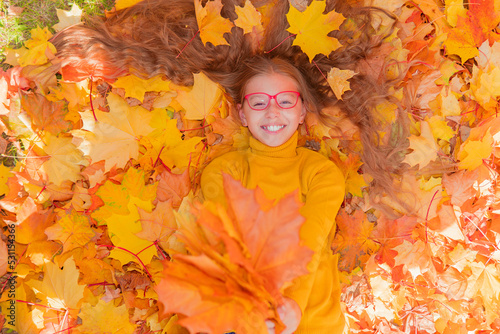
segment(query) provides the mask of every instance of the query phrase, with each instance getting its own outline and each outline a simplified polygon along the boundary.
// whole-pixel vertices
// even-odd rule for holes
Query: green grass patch
[[[59,21],[56,13],[56,9],[70,10],[73,3],[75,3],[84,11],[84,15],[102,15],[105,10],[110,10],[114,5],[115,0],[3,0],[0,4],[0,52],[2,52],[7,48],[18,48],[22,46],[23,42],[29,39],[31,30],[37,27],[48,27],[53,32],[55,32],[50,28]]]

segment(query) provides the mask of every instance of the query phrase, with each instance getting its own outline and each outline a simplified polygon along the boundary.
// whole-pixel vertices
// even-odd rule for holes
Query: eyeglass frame
[[[296,106],[301,95],[300,92],[294,91],[284,91],[280,92],[276,93],[278,94],[272,95],[262,92],[257,92],[248,94],[244,96],[243,100],[246,100],[248,105],[250,109],[258,111],[265,110],[270,104],[273,98],[276,102],[277,106],[282,109],[290,109]],[[251,106],[247,98],[252,95],[258,95],[256,94],[261,94],[269,96],[269,100],[265,107],[261,109],[256,109]],[[295,93],[297,97],[296,102],[293,106],[288,107],[284,108],[285,107],[280,106],[276,98],[279,94],[283,94],[281,93]]]

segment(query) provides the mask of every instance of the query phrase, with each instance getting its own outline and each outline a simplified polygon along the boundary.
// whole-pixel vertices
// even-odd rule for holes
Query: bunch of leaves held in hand
[[[22,48],[5,50],[6,58],[13,68],[0,72],[1,153],[0,184],[3,235],[0,241],[1,327],[23,333],[107,333],[147,333],[220,332],[236,326],[225,312],[206,313],[207,307],[241,313],[242,307],[252,315],[237,333],[254,333],[266,318],[277,319],[273,309],[289,277],[276,279],[272,288],[259,283],[262,275],[249,253],[240,253],[249,236],[238,224],[239,217],[259,212],[265,218],[283,208],[292,213],[289,222],[302,219],[287,199],[272,208],[268,204],[258,210],[236,209],[242,198],[256,198],[260,206],[265,202],[257,192],[225,185],[233,210],[231,214],[209,203],[198,203],[200,174],[207,163],[224,152],[246,147],[249,135],[234,116],[223,90],[202,74],[196,74],[193,87],[179,87],[159,76],[144,80],[127,74],[110,83],[93,77],[77,82],[46,69],[58,61],[47,28],[37,27]],[[500,330],[500,196],[497,185],[500,151],[500,121],[497,113],[500,83],[499,9],[493,0],[483,0],[468,4],[458,1],[446,2],[444,8],[433,1],[374,1],[398,18],[395,32],[384,39],[376,55],[365,60],[371,75],[402,79],[390,92],[407,113],[398,115],[396,105],[385,101],[376,107],[378,121],[391,129],[402,116],[412,125],[405,160],[409,171],[398,177],[404,187],[400,197],[416,210],[395,220],[376,209],[370,199],[370,175],[357,173],[362,166],[355,127],[339,117],[338,129],[325,127],[309,116],[299,135],[300,144],[313,146],[340,166],[346,178],[346,199],[337,219],[338,232],[331,248],[341,254],[342,298],[350,333],[493,333]],[[342,45],[328,33],[340,29],[356,31],[349,21],[336,12],[324,13],[324,2],[315,0],[308,7],[295,0],[287,18],[291,37],[312,61],[317,54],[327,54]],[[220,16],[221,1],[197,4],[198,39],[216,45],[227,43],[223,36],[236,27],[259,41],[268,20],[266,6],[255,9],[249,1],[237,9],[238,19],[233,22]],[[333,68],[323,75],[339,99],[347,89],[355,72]],[[4,315],[9,303],[9,279],[16,279],[17,323],[11,327]],[[380,20],[375,28],[382,37],[392,22]],[[282,238],[279,230],[270,234],[266,249]],[[382,196],[378,200],[400,211],[398,203]],[[15,226],[15,248],[9,247],[10,226]],[[117,9],[132,5],[136,0],[119,0]],[[4,260],[13,251],[17,262],[11,266]],[[201,285],[181,281],[184,274]],[[308,259],[296,257],[299,269]],[[254,274],[245,278],[242,268]]]

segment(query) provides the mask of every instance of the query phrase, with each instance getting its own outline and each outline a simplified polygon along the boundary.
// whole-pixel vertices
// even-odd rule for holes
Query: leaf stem
[[[425,225],[426,231],[425,230],[426,238],[426,245],[428,242],[428,218],[430,211],[431,206],[433,201],[434,201],[435,197],[439,191],[440,190],[436,190],[430,202],[427,210],[426,217],[425,221],[426,221]]]
[[[200,34],[200,30],[198,30],[195,34],[188,42],[181,50],[177,56],[176,55],[176,59],[179,58],[179,57],[185,49],[194,39],[198,34],[199,32]]]
[[[104,247],[109,247],[119,249],[128,253],[134,256],[140,263],[144,269],[148,277],[151,281],[153,281],[152,276],[148,270],[146,266],[142,260],[138,257],[138,255],[125,248],[117,246],[111,245],[99,245],[97,246]],[[142,253],[142,250],[141,251]]]
[[[277,45],[270,50],[266,51],[263,52],[266,53],[266,54],[271,52],[281,45],[283,43],[288,39],[297,35],[298,34],[293,34],[289,36],[282,41]]]
[[[16,299],[16,302],[24,303],[29,305],[38,306],[53,310],[61,312],[65,312],[68,310],[56,308],[51,307],[41,304],[30,302],[22,300]]]
[[[96,122],[98,121],[96,116],[95,111],[93,104],[92,94],[93,84],[93,78],[92,76],[90,77],[89,100],[91,109],[94,119]]]

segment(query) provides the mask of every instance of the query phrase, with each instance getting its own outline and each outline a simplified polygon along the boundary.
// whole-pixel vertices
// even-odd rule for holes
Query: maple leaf
[[[472,170],[477,168],[483,164],[483,160],[489,158],[492,152],[493,137],[488,131],[481,140],[467,140],[460,148],[458,155],[458,159],[460,160],[459,167],[463,169],[467,169]]]
[[[80,174],[81,167],[87,165],[87,161],[84,159],[83,154],[72,142],[72,137],[64,137],[46,136],[47,146],[42,147],[44,151],[50,158],[40,166],[40,171],[46,173],[50,181],[59,186],[65,181],[75,182],[82,178]]]
[[[18,59],[19,65],[23,66],[34,65],[42,65],[46,63],[51,59],[55,57],[56,50],[53,44],[48,41],[52,35],[47,27],[42,28],[38,27],[31,30],[31,39],[25,42],[25,46],[28,50]]]
[[[75,137],[82,138],[83,142],[79,147],[85,154],[90,156],[93,163],[105,160],[105,172],[109,171],[114,166],[122,167],[131,159],[137,159],[139,155],[139,141],[141,137],[150,134],[153,129],[149,124],[151,117],[151,113],[145,109],[139,106],[133,107],[129,107],[126,101],[114,93],[110,93],[107,98],[110,108],[110,112],[104,112],[97,110],[93,111],[87,111],[81,114],[82,119],[84,123],[83,130],[72,130]]]
[[[171,203],[169,202],[159,202],[151,213],[138,207],[142,229],[137,235],[138,237],[153,242],[159,241],[164,243],[177,229],[177,224],[174,215]]]
[[[0,196],[8,193],[9,189],[7,182],[9,178],[13,175],[11,172],[11,168],[9,168],[1,164],[0,167]]]
[[[203,8],[201,0],[194,0],[197,21],[201,40],[205,45],[209,42],[215,46],[220,45],[228,45],[228,43],[223,36],[226,33],[230,33],[232,27],[234,26],[232,22],[226,18],[223,18],[220,14],[222,7],[221,0],[208,1]]]
[[[460,104],[457,97],[452,91],[448,91],[447,94],[445,94],[441,93],[441,114],[444,116],[459,116],[462,112]]]
[[[465,17],[466,17],[467,13],[467,11],[464,6],[463,1],[464,0],[445,0],[445,10],[446,18],[449,23],[452,27],[455,27],[457,23],[458,17],[458,16]]]
[[[5,275],[7,271],[7,267],[8,261],[7,262],[8,257],[8,253],[7,244],[2,240],[0,240],[0,277],[4,276]]]
[[[473,74],[471,82],[471,89],[476,101],[480,103],[485,109],[495,108],[497,104],[497,100],[500,95],[500,86],[499,82],[500,78],[500,68],[496,67],[492,67],[490,71],[484,71],[475,66],[473,68]]]
[[[238,27],[242,28],[245,34],[250,33],[254,33],[257,35],[262,35],[264,31],[261,20],[261,12],[257,11],[250,0],[246,0],[243,7],[237,6],[235,7],[235,11],[238,16],[234,23]]]
[[[26,284],[34,289],[35,292],[39,298],[41,297],[47,301],[48,306],[58,309],[67,310],[74,315],[77,315],[79,309],[78,304],[83,297],[85,286],[78,284],[79,271],[76,266],[72,256],[63,263],[61,270],[59,266],[51,262],[45,264],[44,277],[42,282],[35,280],[29,280]]]
[[[134,75],[129,75],[127,76],[119,77],[111,86],[125,89],[125,97],[130,97],[135,98],[142,102],[144,100],[144,96],[146,92],[154,91],[158,92],[163,91],[170,91],[170,81],[164,80],[162,75],[158,75],[148,79],[143,79],[139,78]]]
[[[360,266],[368,259],[370,255],[378,249],[378,245],[370,237],[375,224],[368,221],[364,212],[357,210],[352,216],[347,214],[345,211],[341,211],[337,217],[336,222],[339,230],[335,237],[332,247],[333,251],[340,254],[339,267],[344,271],[351,272],[355,267]]]
[[[293,45],[298,45],[308,55],[310,62],[318,54],[322,54],[327,55],[341,46],[340,42],[336,38],[327,36],[330,32],[338,29],[345,19],[343,15],[334,11],[324,14],[326,3],[323,1],[313,1],[303,13],[299,11],[292,6],[286,16],[290,26],[287,30],[296,36]]]
[[[395,266],[394,257],[398,253],[392,248],[400,244],[405,240],[410,241],[412,240],[412,232],[417,224],[417,219],[414,217],[403,217],[393,221],[386,218],[382,218],[377,221],[377,225],[372,235],[373,239],[381,245],[376,256],[377,262],[385,262],[392,266]]]
[[[79,317],[83,322],[75,329],[82,334],[133,334],[137,326],[130,322],[128,310],[125,304],[119,306],[115,306],[113,301],[106,302],[101,299],[99,299],[96,305],[85,303],[82,305]]]
[[[409,164],[411,166],[419,165],[419,168],[423,168],[432,161],[436,159],[439,150],[435,140],[428,122],[426,121],[420,121],[421,132],[419,136],[412,135],[409,139],[410,141],[410,147],[413,151],[405,156],[404,162]]]
[[[461,206],[469,199],[475,197],[477,191],[471,186],[476,182],[477,178],[477,172],[473,171],[473,172],[461,170],[461,171],[454,173],[450,175],[444,174],[442,183],[445,188],[447,193],[451,196],[451,204]]]
[[[60,101],[53,102],[44,97],[43,95],[35,93],[36,94],[22,95],[21,100],[21,105],[23,109],[31,118],[31,123],[35,128],[43,131],[47,131],[55,135],[57,135],[62,132],[68,132],[71,128],[71,122],[64,119],[67,113],[64,102]]]
[[[444,140],[448,142],[456,135],[456,131],[450,127],[444,118],[440,116],[436,115],[428,119],[428,122],[432,132],[434,138]]]
[[[452,29],[448,32],[448,37],[444,44],[448,53],[459,55],[463,64],[468,59],[473,58],[479,54],[478,48],[482,43],[490,38],[495,39],[493,31],[500,22],[500,15],[494,7],[494,1],[490,0],[482,0],[474,3],[471,3],[465,17],[458,15],[456,27]]]
[[[137,170],[131,167],[124,176],[122,184],[116,184],[108,180],[105,184],[98,189],[96,193],[104,202],[105,205],[93,212],[92,217],[102,224],[107,225],[110,238],[115,248],[112,249],[110,256],[120,261],[123,265],[131,261],[148,264],[157,253],[153,243],[136,235],[142,230],[141,219],[138,208],[151,212],[153,208],[152,201],[155,197],[157,184],[145,185],[145,174],[143,170]]]
[[[404,239],[400,245],[394,247],[394,250],[397,254],[394,259],[396,265],[404,264],[403,269],[411,274],[412,278],[415,279],[420,275],[429,275],[430,279],[435,279],[436,270],[432,261],[432,257],[430,253],[429,247],[422,239],[412,243]]]
[[[49,88],[50,94],[46,95],[47,99],[54,102],[59,101],[65,99],[68,103],[68,110],[73,111],[80,111],[82,106],[86,106],[89,102],[89,92],[87,88],[88,80],[84,80],[78,83],[59,81],[58,86]],[[68,120],[68,115],[66,115],[65,119]],[[79,115],[77,120],[80,120]]]
[[[38,205],[36,204],[34,198],[28,197],[17,209],[17,218],[18,224],[16,228],[16,242],[23,244],[28,244],[35,241],[47,239],[44,233],[44,230],[53,223],[55,216],[52,208],[47,209],[43,209]]]
[[[220,101],[223,93],[219,85],[210,80],[204,73],[194,74],[194,84],[190,90],[186,91],[182,89],[178,91],[178,95],[176,99],[182,107],[186,110],[185,119],[196,120],[205,118]]]
[[[207,202],[196,215],[196,222],[185,221],[180,224],[180,233],[192,255],[175,254],[173,262],[164,262],[163,279],[155,288],[158,293],[158,300],[163,304],[163,313],[176,312],[181,315],[179,323],[193,332],[217,333],[234,330],[240,333],[258,333],[266,331],[265,320],[274,317],[278,324],[282,323],[269,307],[276,307],[285,283],[300,275],[307,273],[306,266],[312,255],[310,250],[299,244],[299,230],[305,219],[299,215],[299,206],[294,194],[290,194],[273,206],[273,201],[265,199],[259,191],[246,189],[237,181],[224,174],[224,185],[228,211],[221,206],[214,207],[213,203]]]
[[[146,148],[146,152],[141,160],[150,161],[151,165],[156,166],[158,160],[160,160],[169,168],[173,168],[174,166],[181,170],[187,167],[193,156],[191,154],[195,152],[195,148],[203,138],[201,137],[194,137],[182,140],[183,135],[177,128],[177,119],[169,119],[164,123],[164,127],[156,129],[149,135],[141,139],[141,144]]]
[[[59,31],[67,27],[72,25],[77,24],[81,21],[81,17],[83,12],[78,6],[75,2],[73,4],[70,10],[66,11],[56,8],[56,13],[59,20],[60,21],[56,24],[52,26],[55,31]]]
[[[499,272],[497,268],[494,264],[490,264],[486,265],[480,262],[473,262],[471,265],[472,275],[469,277],[467,290],[464,294],[468,297],[480,294],[484,301],[484,306],[486,310],[486,318],[488,324],[498,317],[498,307],[500,303],[500,285]]]
[[[84,246],[95,236],[95,232],[90,226],[90,222],[89,217],[79,214],[73,210],[68,210],[55,224],[44,230],[49,240],[59,240],[63,245],[63,252],[66,252],[75,248]]]
[[[347,80],[351,78],[358,73],[350,70],[341,70],[335,67],[331,67],[333,68],[328,72],[328,82],[338,100],[341,99],[344,92],[350,90],[350,84]]]
[[[183,198],[187,196],[191,189],[191,182],[188,168],[181,174],[173,174],[166,170],[161,173],[157,176],[158,186],[157,197],[159,201],[166,201],[170,200],[174,208],[178,208],[181,204]]]
[[[120,10],[126,8],[131,7],[143,0],[116,0],[115,3],[115,8],[116,10]]]

